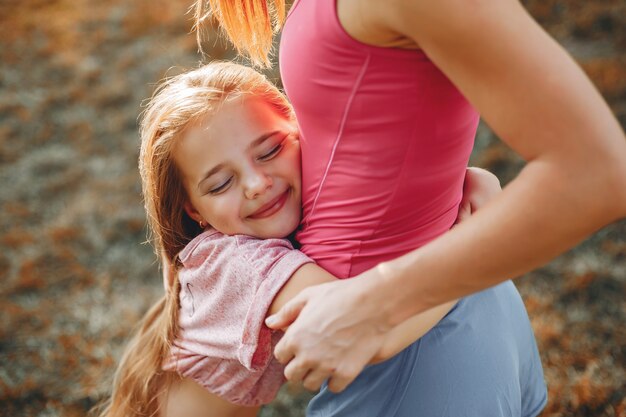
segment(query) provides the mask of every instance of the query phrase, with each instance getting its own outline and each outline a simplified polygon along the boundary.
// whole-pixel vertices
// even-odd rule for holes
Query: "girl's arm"
[[[181,378],[172,383],[160,399],[160,408],[159,417],[255,417],[261,407],[245,407],[236,405],[228,402],[214,394],[208,391],[190,378]]]
[[[432,242],[406,255],[365,272],[358,279],[327,284],[304,292],[268,323],[274,326],[291,325],[274,352],[280,361],[298,369],[297,376],[316,372],[324,366],[333,370],[329,385],[331,390],[340,391],[359,374],[362,368],[380,348],[389,329],[408,317],[445,301],[473,293],[532,270],[570,248],[603,226],[626,215],[626,141],[623,132],[607,105],[582,71],[560,46],[535,23],[517,0],[391,0],[387,1],[361,0],[364,17],[398,36],[412,39],[448,77],[480,112],[492,129],[528,163],[515,180],[496,198],[470,219]],[[339,302],[341,306],[328,315],[327,310]]]

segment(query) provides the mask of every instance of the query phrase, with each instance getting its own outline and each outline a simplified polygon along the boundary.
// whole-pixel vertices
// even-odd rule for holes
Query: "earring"
[[[204,229],[207,225],[204,221],[200,220],[199,223],[199,227],[202,229]]]

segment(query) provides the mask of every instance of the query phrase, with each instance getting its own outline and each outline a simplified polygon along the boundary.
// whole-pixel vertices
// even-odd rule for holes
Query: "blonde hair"
[[[292,109],[286,98],[266,77],[250,68],[238,64],[223,62],[214,62],[166,80],[157,88],[141,117],[140,130],[141,143],[139,163],[143,194],[151,240],[158,256],[165,257],[166,264],[173,265],[174,274],[173,285],[166,290],[166,295],[147,312],[141,322],[138,330],[128,345],[114,377],[113,391],[110,399],[98,409],[99,417],[144,417],[157,415],[159,408],[159,397],[175,380],[176,374],[162,371],[162,364],[169,354],[171,344],[177,332],[180,286],[177,276],[177,270],[180,266],[177,255],[193,238],[203,231],[185,212],[184,203],[187,198],[179,173],[172,156],[172,149],[189,125],[200,118],[219,112],[220,105],[225,99],[249,95],[262,99],[280,115],[290,120],[294,118]]]
[[[207,22],[211,17],[217,20],[221,29],[231,41],[239,54],[248,56],[255,65],[262,67],[270,67],[269,57],[272,49],[273,34],[281,28],[285,18],[285,0],[195,0],[195,30],[199,48],[202,50],[201,43]]]

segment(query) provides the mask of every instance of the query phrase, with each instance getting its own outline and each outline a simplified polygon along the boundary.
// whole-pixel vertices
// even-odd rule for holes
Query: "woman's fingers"
[[[266,319],[266,325],[273,329],[285,329],[291,325],[298,317],[303,308],[305,307],[308,301],[308,295],[309,291],[305,289],[295,297],[284,305],[278,312]],[[277,344],[274,350],[274,355],[279,362],[283,364],[287,364],[293,359],[296,354],[296,347],[292,341],[290,334],[285,334]],[[286,373],[285,374],[288,380],[292,380]],[[302,370],[303,375],[309,370]],[[297,363],[291,365],[292,369]]]
[[[303,379],[303,387],[308,390],[313,391],[319,390],[325,380],[332,376],[334,371],[332,368],[322,367],[308,373]]]
[[[284,329],[294,322],[306,304],[307,300],[306,295],[306,289],[299,294],[287,303],[275,314],[266,318],[265,322],[268,327],[277,330]]]
[[[289,364],[292,362],[295,355],[295,350],[292,344],[289,343],[287,337],[283,336],[283,337],[277,344],[274,349],[274,356],[280,363],[284,365]],[[286,378],[289,380],[292,380],[285,374]],[[292,366],[296,365],[295,362]]]
[[[342,391],[357,377],[360,372],[360,369],[346,369],[342,371],[337,370],[329,379],[328,384],[329,390],[335,393],[338,393]]]
[[[312,358],[298,356],[291,361],[285,368],[284,375],[290,382],[302,382],[303,387],[308,390],[314,391],[319,390],[325,380],[329,379],[329,389],[333,392],[338,393],[344,390],[358,375],[363,367],[360,363],[354,363],[351,361],[344,361],[339,368],[334,368],[331,361],[319,362]]]
[[[308,366],[300,366],[301,361],[293,360],[286,365],[284,372],[285,378],[290,381],[295,383],[299,382],[304,381],[306,376],[310,373]],[[307,385],[304,387],[308,389]]]

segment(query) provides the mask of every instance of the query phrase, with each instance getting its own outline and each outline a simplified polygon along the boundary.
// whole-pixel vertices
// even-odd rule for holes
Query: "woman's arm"
[[[602,98],[582,71],[559,45],[550,38],[530,17],[519,2],[512,0],[495,1],[481,0],[470,2],[447,0],[435,3],[413,0],[395,2],[395,13],[387,16],[393,28],[416,41],[436,64],[481,112],[483,118],[498,135],[529,163],[520,174],[495,201],[454,231],[420,250],[379,268],[378,272],[391,281],[405,282],[408,275],[419,271],[423,277],[413,289],[400,295],[399,307],[389,318],[393,322],[449,298],[468,294],[529,271],[558,255],[606,224],[626,215],[626,143],[623,132]],[[436,261],[445,256],[446,262]]]
[[[401,36],[414,40],[481,113],[484,119],[499,136],[529,163],[500,195],[467,221],[422,248],[363,273],[357,280],[323,285],[303,293],[286,306],[276,318],[275,325],[284,326],[294,322],[275,350],[278,359],[296,369],[295,376],[305,375],[322,365],[333,370],[329,386],[334,391],[342,390],[380,348],[388,331],[395,325],[410,316],[446,301],[472,293],[532,270],[570,248],[601,227],[626,215],[626,140],[618,123],[587,77],[562,48],[535,23],[516,0],[443,0],[435,2],[424,0],[392,0],[384,2],[364,0],[376,22]],[[341,307],[326,315],[330,305],[340,302]],[[349,320],[350,325],[337,325]]]

